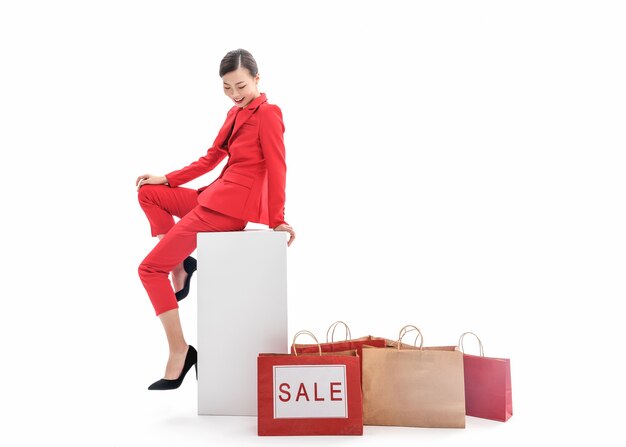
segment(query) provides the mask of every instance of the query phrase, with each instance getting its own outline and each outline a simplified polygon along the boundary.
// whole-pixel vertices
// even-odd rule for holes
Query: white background
[[[623,312],[617,310],[625,296],[624,124],[626,119],[625,8],[621,2],[595,1],[318,1],[314,2],[84,1],[2,1],[0,8],[0,131],[2,274],[0,445],[87,445],[237,445],[470,445],[491,446],[619,440],[623,417]],[[136,198],[135,178],[147,172],[160,175],[187,165],[207,151],[232,104],[223,94],[217,67],[227,51],[241,47],[250,50],[259,63],[262,91],[284,111],[288,165],[286,219],[297,230],[297,239],[288,250],[289,334],[305,328],[323,337],[328,325],[339,318],[349,323],[354,337],[370,334],[394,338],[405,323],[421,327],[427,345],[452,344],[468,329],[481,335],[488,356],[511,357],[515,416],[505,424],[469,418],[465,430],[365,427],[364,437],[288,439],[256,437],[256,418],[196,417],[196,382],[188,380],[177,391],[158,393],[145,388],[164,373],[167,351],[163,330],[137,275],[138,265],[156,242]],[[195,344],[195,277],[190,296],[180,304],[187,342]],[[185,186],[201,187],[217,176],[222,166]]]

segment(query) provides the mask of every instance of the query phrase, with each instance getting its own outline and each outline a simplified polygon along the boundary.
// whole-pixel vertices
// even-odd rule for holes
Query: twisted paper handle
[[[343,341],[346,341],[352,338],[350,330],[346,323],[342,321],[337,321],[332,324],[331,325],[327,331],[326,338],[326,342],[329,343],[327,342],[334,342],[334,333],[336,328],[339,324],[343,324],[346,330],[346,339]],[[331,331],[332,328],[331,338],[330,341],[329,340],[329,334]]]
[[[463,341],[465,336],[465,335],[469,334],[474,336],[477,340],[479,345],[480,355],[482,357],[484,357],[484,352],[482,343],[480,339],[477,335],[472,332],[466,332],[461,335],[459,340],[459,344],[458,344],[462,352],[464,353]]]
[[[297,355],[297,350],[295,347],[296,338],[300,335],[304,334],[309,335],[313,338],[318,345],[319,353],[320,357],[322,354],[322,349],[320,344],[316,337],[311,332],[306,330],[302,330],[302,331],[297,332],[294,336],[292,344],[292,349],[296,357],[298,354]]]
[[[401,346],[401,341],[404,336],[407,333],[413,331],[417,331],[417,333],[416,337],[414,341],[414,346],[416,346],[417,339],[420,338],[420,344],[419,349],[423,351],[423,336],[421,332],[416,326],[412,325],[406,325],[400,330],[399,337],[397,343],[397,349],[400,350]],[[411,328],[412,329],[407,329],[407,328]]]

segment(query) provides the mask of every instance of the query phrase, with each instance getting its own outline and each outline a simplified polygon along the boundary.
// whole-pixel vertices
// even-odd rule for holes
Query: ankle
[[[174,347],[170,347],[170,352],[169,350],[170,357],[174,356],[178,356],[185,355],[187,352],[188,348],[188,344],[184,343],[185,344],[178,345]]]
[[[176,267],[171,273],[175,276],[180,276],[186,273],[184,267],[180,266],[178,267]]]

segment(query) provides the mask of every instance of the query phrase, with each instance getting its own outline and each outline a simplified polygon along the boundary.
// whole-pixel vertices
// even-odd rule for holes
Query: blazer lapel
[[[233,108],[227,116],[226,120],[218,133],[214,144],[218,147],[222,147],[226,146],[227,141],[230,136],[230,131],[233,127],[237,114],[237,110]]]
[[[214,143],[218,147],[224,147],[228,143],[229,146],[232,138],[243,124],[250,118],[258,106],[264,102],[267,101],[265,93],[261,93],[261,95],[253,100],[246,108],[242,109],[237,106],[230,109],[225,122],[218,133]]]
[[[253,114],[256,110],[259,105],[266,101],[267,101],[265,93],[261,93],[260,96],[251,101],[249,105],[235,113],[236,117],[235,124],[232,132],[228,141],[230,146],[230,142],[237,132],[241,127]]]
[[[229,137],[228,142],[229,146],[232,139],[236,133],[241,127],[248,119],[252,115],[253,111],[246,107],[246,108],[242,109],[236,114],[236,118],[233,130]]]

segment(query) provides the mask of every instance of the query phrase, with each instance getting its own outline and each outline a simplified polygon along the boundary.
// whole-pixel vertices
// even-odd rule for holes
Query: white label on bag
[[[274,418],[348,418],[347,401],[346,365],[299,365],[297,366],[273,366],[274,388]]]

